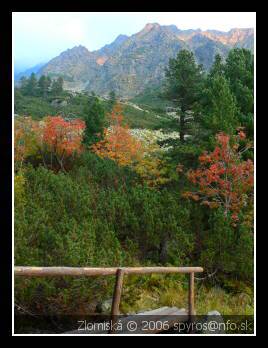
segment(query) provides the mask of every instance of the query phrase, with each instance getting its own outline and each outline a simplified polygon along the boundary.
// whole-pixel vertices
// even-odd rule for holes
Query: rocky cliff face
[[[204,31],[198,30],[180,30],[175,25],[161,26],[156,23],[149,23],[141,31],[129,37],[124,35],[118,36],[114,42],[96,51],[90,52],[83,46],[75,47],[64,52],[49,62],[39,71],[39,75],[44,74],[54,77],[61,75],[65,82],[65,88],[75,90],[92,90],[100,94],[106,94],[113,89],[119,96],[130,97],[142,92],[146,87],[158,84],[164,76],[164,69],[168,64],[169,58],[175,57],[178,51],[185,48],[193,51],[198,63],[203,64],[206,70],[210,67],[216,53],[226,56],[232,47],[244,47],[253,50],[254,40],[253,29],[233,29],[226,33],[213,30]]]

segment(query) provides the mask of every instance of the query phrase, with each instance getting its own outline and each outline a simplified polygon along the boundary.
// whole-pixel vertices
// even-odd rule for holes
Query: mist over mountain
[[[15,81],[18,81],[21,77],[26,76],[24,77],[28,77],[33,73],[38,73],[38,71],[47,63],[40,63],[36,65],[27,69],[23,70],[16,67],[16,65],[15,64],[14,77]]]
[[[188,49],[194,52],[197,62],[204,65],[204,69],[209,69],[217,52],[225,58],[232,47],[242,47],[253,50],[254,46],[254,30],[250,28],[243,29],[235,28],[227,32],[212,30],[203,31],[199,29],[180,30],[174,25],[166,25],[162,26],[156,23],[148,23],[141,31],[131,36],[120,35],[111,43],[98,50],[90,52],[86,47],[80,45],[63,52],[38,69],[38,75],[49,75],[53,78],[61,75],[64,80],[64,88],[77,91],[86,90],[94,91],[99,94],[106,94],[113,89],[118,96],[129,97],[139,94],[148,87],[157,85],[164,78],[164,70],[171,57],[175,57],[180,49]]]

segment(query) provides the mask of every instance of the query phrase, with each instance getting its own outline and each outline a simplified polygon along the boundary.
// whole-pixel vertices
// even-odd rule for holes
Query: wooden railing
[[[112,305],[111,314],[113,322],[116,316],[120,314],[119,310],[123,285],[123,281],[124,275],[135,274],[143,275],[148,274],[157,274],[180,273],[189,274],[188,306],[188,315],[191,317],[195,315],[194,300],[194,274],[197,273],[203,272],[203,267],[112,267],[108,268],[72,267],[29,267],[17,266],[14,268],[15,276],[34,277],[50,277],[71,276],[75,277],[102,276],[115,275],[116,277]]]

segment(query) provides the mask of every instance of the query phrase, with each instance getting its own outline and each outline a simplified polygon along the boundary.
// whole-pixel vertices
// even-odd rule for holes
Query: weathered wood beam
[[[120,304],[122,291],[123,285],[124,270],[120,268],[117,271],[116,276],[116,280],[114,290],[112,306],[111,313],[111,322],[112,326],[110,332],[110,333],[114,333],[114,327],[117,321],[117,316],[119,316],[120,312]]]
[[[16,266],[14,268],[15,276],[41,277],[66,276],[95,276],[116,275],[118,268],[122,269],[124,272],[124,274],[150,274],[157,273],[161,274],[174,273],[198,273],[203,272],[203,267],[121,267],[123,268],[117,267],[104,268],[100,267],[96,268],[88,267],[32,267]]]
[[[194,274],[193,272],[189,274],[189,285],[188,296],[189,296],[188,301],[189,309],[188,307],[189,315],[191,318],[195,315],[194,300]]]

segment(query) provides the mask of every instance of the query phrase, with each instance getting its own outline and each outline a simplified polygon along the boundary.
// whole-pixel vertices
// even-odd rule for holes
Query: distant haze
[[[13,12],[13,46],[15,70],[18,73],[29,68],[41,63],[45,63],[65,50],[81,44],[86,47],[91,51],[96,50],[113,41],[119,34],[131,35],[139,31],[148,23],[158,23],[162,25],[167,25],[174,24],[180,29],[195,29],[199,28],[203,30],[210,29],[225,31],[235,28],[255,28],[256,18],[256,13],[252,12],[191,12],[187,13],[179,12],[141,12],[137,13],[133,12],[90,13],[82,12]]]

